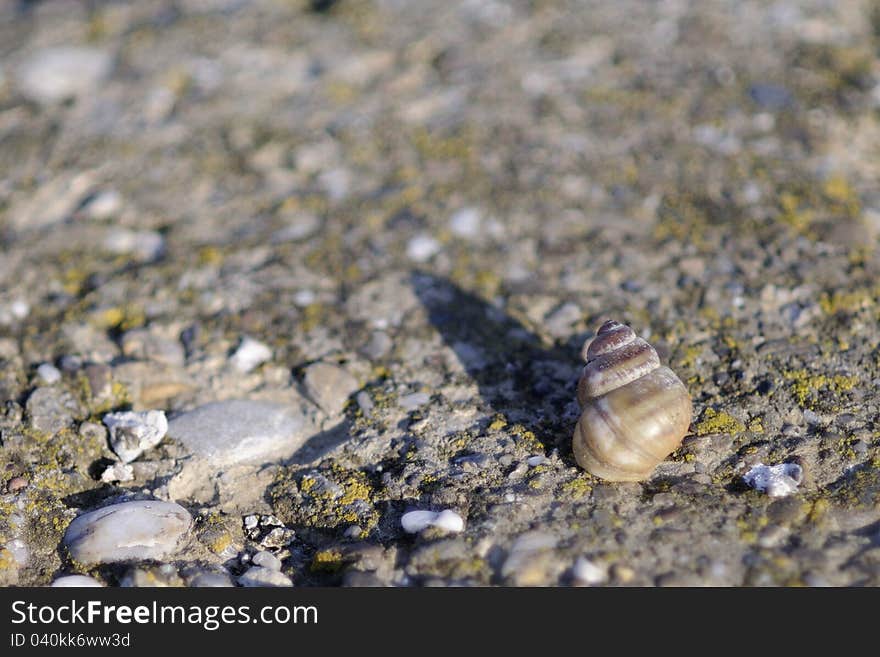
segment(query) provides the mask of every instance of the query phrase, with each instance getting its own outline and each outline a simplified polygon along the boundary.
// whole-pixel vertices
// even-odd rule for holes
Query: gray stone
[[[72,394],[65,390],[52,387],[42,387],[36,389],[29,397],[26,404],[26,409],[30,426],[37,431],[54,434],[70,426],[75,418],[79,417],[82,411],[79,401]]]
[[[305,391],[309,397],[329,415],[337,415],[341,413],[348,399],[359,387],[358,380],[346,370],[334,364],[322,362],[318,362],[307,367],[305,371],[304,382]]]
[[[169,437],[179,440],[189,452],[217,467],[247,463],[261,463],[291,455],[305,442],[307,423],[301,408],[272,402],[245,400],[229,400],[207,404],[170,420],[168,433]]]
[[[152,500],[123,502],[85,513],[74,519],[66,530],[63,541],[71,557],[77,562],[85,565],[135,560],[160,559],[174,553],[192,525],[192,518],[186,509],[175,503]]]
[[[17,83],[23,94],[36,101],[47,104],[55,103],[83,95],[94,89],[110,72],[112,59],[108,52],[89,47],[57,47],[37,51],[20,66],[17,72]]]

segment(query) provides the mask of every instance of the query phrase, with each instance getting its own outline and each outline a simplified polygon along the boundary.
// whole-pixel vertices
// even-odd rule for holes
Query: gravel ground
[[[46,585],[63,575],[87,575],[106,586],[197,585],[880,585],[880,319],[877,246],[880,210],[880,4],[866,2],[373,0],[147,0],[97,3],[0,1],[0,414],[0,585]],[[691,392],[695,418],[682,446],[643,483],[609,484],[579,469],[571,452],[581,345],[607,317],[626,323],[650,341]],[[804,473],[778,497],[751,487],[744,476],[759,462]]]

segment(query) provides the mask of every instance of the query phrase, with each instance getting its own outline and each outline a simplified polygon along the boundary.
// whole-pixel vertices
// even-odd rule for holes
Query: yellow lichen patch
[[[344,564],[342,553],[338,550],[332,549],[328,549],[317,552],[314,556],[309,569],[313,572],[328,572],[332,573],[340,570]]]
[[[143,326],[146,321],[146,316],[143,309],[139,306],[134,304],[127,304],[122,306],[118,306],[106,309],[97,314],[94,319],[95,324],[100,328],[105,329],[113,329],[123,331]]]
[[[852,291],[836,291],[832,294],[824,293],[820,296],[819,303],[821,310],[828,315],[834,315],[841,312],[855,312],[859,310],[868,308],[875,304],[876,295],[880,290],[860,289]]]
[[[703,347],[700,345],[692,345],[684,348],[682,356],[678,361],[678,366],[682,368],[689,368],[693,366],[703,351]]]
[[[581,499],[587,496],[592,491],[592,487],[584,477],[579,477],[570,481],[563,483],[560,488],[563,494],[575,500]]]
[[[198,264],[201,266],[219,266],[223,259],[223,256],[220,250],[214,246],[205,246],[198,250]]]
[[[735,434],[742,433],[746,428],[743,423],[731,415],[725,412],[720,412],[708,407],[703,413],[701,419],[694,426],[694,434],[698,436],[713,434]]]
[[[790,370],[783,372],[783,377],[792,382],[792,391],[799,405],[804,408],[807,401],[814,393],[824,389],[836,393],[845,392],[853,389],[858,384],[858,377],[854,376],[836,375],[829,376],[824,374],[812,374],[802,368],[798,370]]]
[[[496,415],[492,422],[488,427],[490,431],[498,431],[504,429],[507,425],[507,420],[501,415]]]
[[[765,430],[762,419],[763,418],[757,417],[750,419],[748,426],[748,430],[754,433],[764,433]]]

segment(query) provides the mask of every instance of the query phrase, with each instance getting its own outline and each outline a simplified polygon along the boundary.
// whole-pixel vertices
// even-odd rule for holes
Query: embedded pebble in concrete
[[[62,588],[69,587],[76,588],[99,587],[103,587],[103,584],[97,580],[89,576],[83,575],[66,575],[58,578],[53,581],[50,586],[54,588]]]
[[[190,453],[217,467],[246,463],[260,463],[292,455],[306,440],[307,421],[301,408],[273,402],[250,400],[228,400],[206,404],[172,419],[169,424],[168,436],[181,442]]]
[[[272,351],[269,346],[248,336],[245,336],[231,358],[232,365],[241,373],[249,373],[257,367],[272,358]]]
[[[192,576],[187,585],[196,588],[206,588],[233,587],[234,585],[230,578],[225,574],[213,572],[202,572]]]
[[[581,556],[576,561],[572,569],[572,575],[576,584],[591,586],[597,585],[605,582],[608,578],[607,570],[585,557]]]
[[[795,463],[786,463],[770,466],[758,463],[749,470],[743,477],[745,483],[757,490],[764,492],[771,497],[784,497],[797,492],[799,484],[803,481],[803,470],[801,466]]]
[[[156,410],[137,412],[132,411],[126,412],[111,413],[104,416],[103,421],[109,431],[109,441],[113,450],[123,462],[127,463],[135,459],[146,450],[158,445],[167,433],[169,426],[164,411]]]
[[[70,426],[75,418],[79,416],[82,410],[78,400],[68,391],[53,387],[42,387],[37,389],[27,398],[26,409],[30,426],[37,431],[49,434],[54,434]]]
[[[112,253],[120,255],[129,255],[141,262],[152,262],[161,256],[165,248],[164,239],[161,234],[155,231],[134,231],[120,228],[112,231],[105,237],[103,245],[105,249]]]
[[[435,239],[428,235],[418,235],[409,241],[406,248],[406,255],[413,261],[417,263],[425,263],[439,253],[442,249],[441,244]]]
[[[133,466],[125,463],[116,463],[107,467],[102,473],[100,479],[103,483],[126,482],[130,481],[134,479],[134,471]]]
[[[22,64],[17,72],[18,85],[23,94],[36,101],[47,104],[60,102],[70,98],[84,95],[96,87],[109,73],[112,61],[109,53],[94,48],[82,47],[57,47],[38,51]]]
[[[408,533],[418,533],[430,527],[435,527],[451,533],[456,533],[461,532],[464,528],[464,522],[460,515],[451,510],[445,510],[441,512],[437,512],[428,510],[417,510],[405,513],[401,518],[401,524],[404,530]]]
[[[72,521],[65,532],[63,542],[73,560],[85,565],[136,560],[159,559],[173,554],[192,526],[192,519],[188,511],[176,503],[153,500],[143,500],[118,503],[80,515]]]
[[[476,208],[472,207],[466,207],[457,211],[451,216],[449,224],[450,230],[455,236],[467,239],[473,239],[479,235],[482,218],[480,211]]]
[[[428,403],[430,400],[430,394],[423,392],[417,392],[402,396],[398,400],[398,405],[403,409],[407,411],[413,410]]]
[[[341,413],[348,399],[359,387],[357,379],[345,369],[337,365],[324,362],[318,362],[306,367],[304,378],[304,385],[307,395],[329,415],[334,416]]]
[[[276,556],[269,552],[265,551],[258,552],[252,557],[251,562],[256,566],[266,568],[280,572],[282,567],[282,563]]]
[[[60,381],[62,377],[61,372],[54,366],[45,362],[37,368],[37,375],[44,384],[51,385]]]
[[[249,569],[238,578],[238,584],[245,587],[289,587],[293,586],[291,579],[279,571],[269,568],[256,566]]]

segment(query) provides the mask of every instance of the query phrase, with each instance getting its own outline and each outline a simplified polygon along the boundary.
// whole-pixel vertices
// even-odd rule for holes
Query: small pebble
[[[134,471],[133,466],[125,463],[116,463],[106,468],[101,475],[100,479],[103,483],[126,482],[134,480]]]
[[[54,366],[45,362],[37,368],[37,375],[43,383],[50,385],[54,384],[60,381],[62,377],[61,372]]]
[[[398,398],[398,405],[406,411],[413,410],[429,402],[430,400],[430,395],[425,392],[417,392]]]
[[[51,583],[50,587],[56,588],[69,587],[85,588],[88,587],[103,587],[103,584],[91,577],[83,575],[68,575],[66,576],[62,576],[56,579]]]
[[[572,572],[575,582],[584,585],[593,586],[607,581],[608,577],[606,569],[597,565],[593,562],[582,556],[577,559],[573,567]]]
[[[404,530],[408,533],[418,533],[429,527],[436,527],[446,531],[455,533],[460,532],[464,529],[464,522],[460,515],[451,510],[445,510],[441,512],[437,512],[426,510],[418,510],[405,513],[401,519],[401,524]]]
[[[208,588],[233,587],[234,585],[228,576],[222,573],[206,572],[195,574],[189,581],[188,586],[196,588]]]
[[[257,367],[272,358],[272,350],[265,344],[245,335],[239,346],[231,358],[232,365],[241,373],[249,373]]]
[[[111,447],[124,463],[128,463],[136,458],[144,451],[158,445],[167,433],[169,426],[164,411],[152,410],[139,412],[130,411],[126,412],[111,413],[104,416],[103,422],[108,428],[110,435],[109,439]]]
[[[175,503],[151,500],[118,503],[80,515],[71,522],[65,533],[63,542],[72,558],[82,564],[86,565],[134,560],[159,559],[173,553],[192,526],[192,518],[186,509]]]
[[[478,236],[482,219],[480,211],[476,208],[472,207],[465,207],[454,213],[450,219],[449,227],[451,231],[455,236],[466,239],[472,239]]]
[[[282,567],[282,563],[276,556],[269,552],[265,551],[259,551],[252,558],[252,563],[257,566],[280,572]]]
[[[118,255],[130,255],[138,261],[147,263],[157,260],[164,253],[165,245],[163,236],[155,231],[134,231],[120,228],[112,231],[105,237],[103,244],[104,248],[111,253]]]
[[[772,497],[783,497],[797,492],[798,486],[803,481],[803,470],[801,466],[795,463],[785,463],[773,466],[768,466],[758,462],[743,477],[745,483],[759,491],[765,492]]]
[[[529,466],[534,467],[542,464],[547,462],[547,458],[543,455],[538,455],[527,458],[527,463]]]
[[[359,387],[357,379],[344,369],[334,364],[322,362],[316,362],[305,369],[304,384],[307,395],[327,413],[332,416],[339,415],[343,410],[348,399]]]
[[[238,578],[238,584],[245,587],[290,587],[293,585],[291,579],[279,571],[263,567],[257,566],[249,569]]]
[[[7,484],[7,488],[8,492],[13,493],[17,492],[27,487],[29,482],[25,478],[20,476],[12,477]]]
[[[439,253],[442,249],[441,244],[431,236],[422,234],[412,238],[408,243],[406,249],[406,254],[409,259],[420,264],[426,262]]]
[[[370,396],[366,391],[361,391],[356,396],[355,400],[363,414],[367,417],[369,417],[374,405]]]

